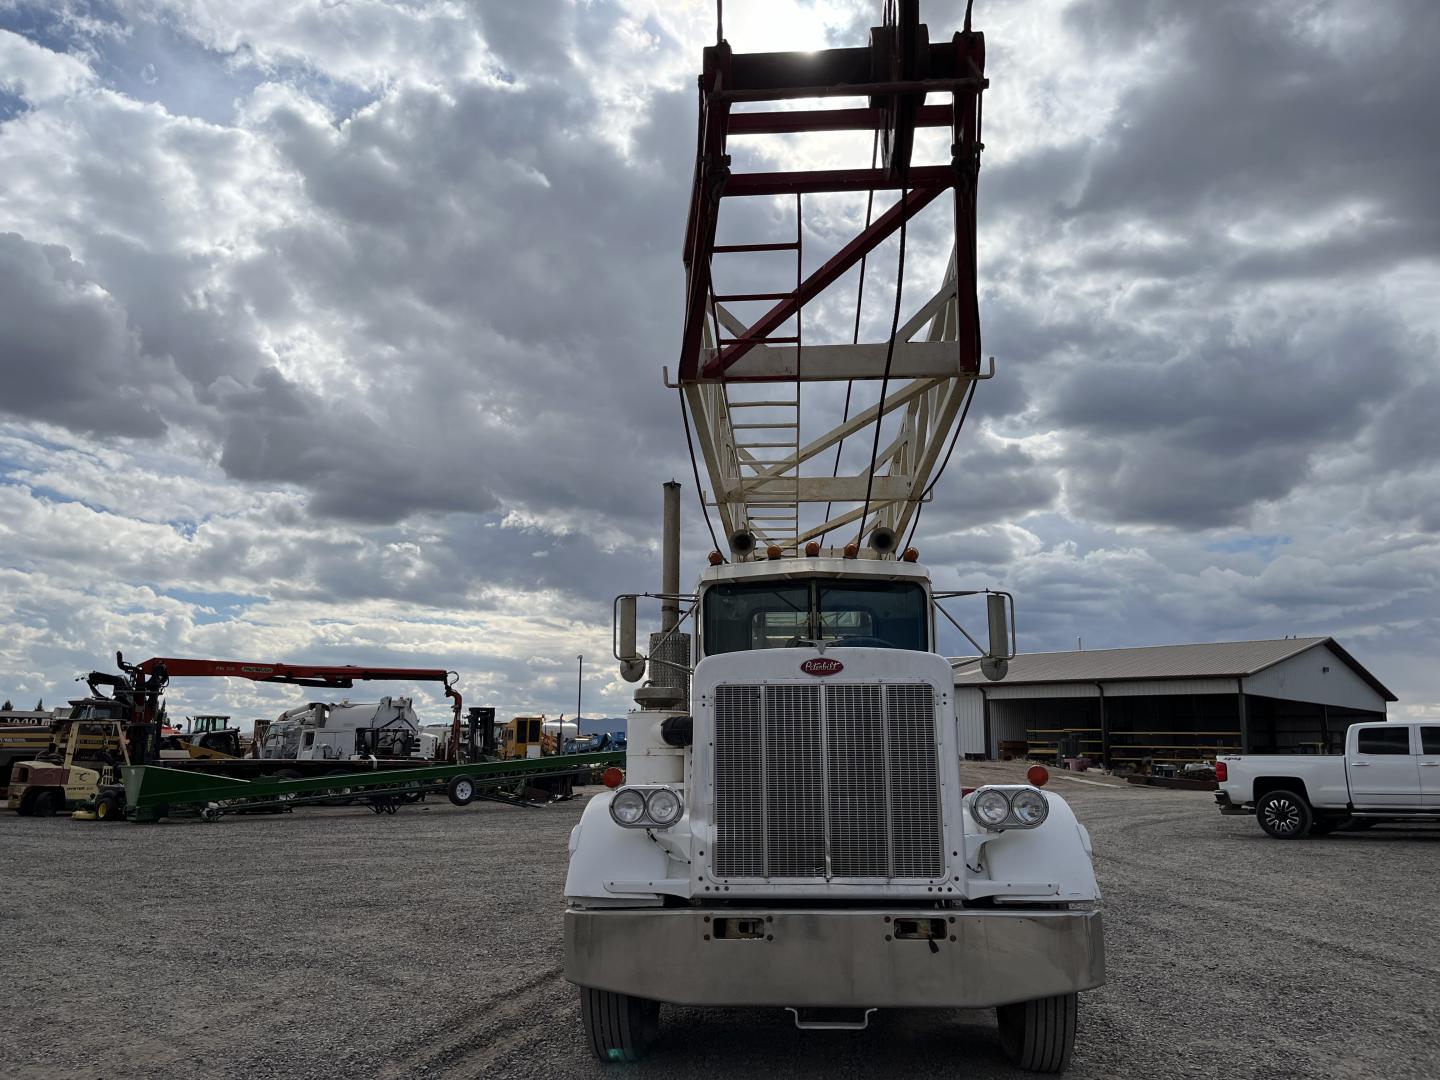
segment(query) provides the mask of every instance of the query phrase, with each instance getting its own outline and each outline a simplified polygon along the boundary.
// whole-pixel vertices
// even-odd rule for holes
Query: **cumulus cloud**
[[[0,593],[19,626],[0,646],[0,684],[10,696],[48,696],[113,651],[446,664],[500,709],[573,708],[573,656],[586,653],[587,711],[620,712],[626,692],[606,666],[610,594],[654,585],[660,480],[691,480],[674,398],[658,382],[680,336],[680,247],[693,151],[693,72],[714,31],[712,5],[656,3],[233,3],[39,4],[0,7],[0,379]],[[915,539],[945,587],[1004,584],[1018,594],[1023,648],[1119,644],[1334,632],[1416,709],[1440,699],[1425,647],[1440,644],[1437,621],[1436,264],[1440,149],[1416,127],[1437,100],[1437,9],[1424,1],[1194,4],[1170,0],[1032,0],[976,7],[991,55],[980,235],[985,350],[998,358]],[[862,41],[874,4],[727,4],[726,33],[738,50],[811,48]],[[817,260],[863,215],[863,202],[840,197],[814,204],[806,247]],[[289,691],[176,686],[185,707],[273,711]],[[881,248],[870,265],[865,328],[882,334],[894,285],[893,249]],[[906,292],[943,258],[938,225],[922,220],[913,231]],[[731,223],[755,233],[788,227],[788,208],[758,201]],[[761,143],[742,167],[803,160],[797,141]],[[711,544],[686,490],[687,566]],[[926,3],[931,31],[958,25],[963,3]],[[805,327],[808,341],[845,339],[818,306]],[[807,402],[806,426],[841,400],[820,393]],[[805,162],[827,168],[841,144],[823,141]]]

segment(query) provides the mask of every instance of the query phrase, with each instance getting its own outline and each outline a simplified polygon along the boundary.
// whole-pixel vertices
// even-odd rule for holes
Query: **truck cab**
[[[997,1007],[1002,1043],[1018,1065],[1040,1071],[1061,1071],[1073,1044],[1078,993],[1105,979],[1098,889],[1091,865],[1088,835],[1062,798],[1029,784],[963,787],[950,664],[935,648],[935,604],[928,572],[915,561],[825,555],[720,564],[703,572],[691,611],[696,627],[693,650],[668,647],[677,631],[651,637],[650,678],[628,718],[627,770],[623,784],[592,799],[573,833],[566,889],[566,975],[578,987],[591,1044],[601,1060],[632,1060],[644,1053],[657,1028],[660,1005],[789,1008],[799,1027],[864,1026],[877,1008]],[[630,602],[621,597],[621,664],[636,670],[627,642]]]

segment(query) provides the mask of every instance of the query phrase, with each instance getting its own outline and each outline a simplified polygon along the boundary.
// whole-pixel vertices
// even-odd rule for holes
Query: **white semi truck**
[[[666,485],[661,627],[642,656],[635,634],[636,596],[617,598],[617,653],[623,677],[638,682],[623,783],[591,799],[571,837],[565,924],[565,975],[579,987],[586,1034],[601,1061],[636,1060],[655,1038],[662,1005],[789,1008],[798,1027],[864,1027],[874,1009],[995,1007],[1003,1049],[1023,1069],[1062,1072],[1075,1042],[1079,993],[1105,981],[1100,900],[1087,833],[1063,798],[1031,784],[964,786],[950,665],[937,648],[937,618],[955,623],[906,537],[944,470],[981,372],[974,236],[985,40],[969,28],[932,42],[913,0],[898,0],[863,49],[737,55],[724,41],[705,50],[695,180],[685,244],[686,313],[675,386],[701,452],[690,454],[706,510],[717,512],[729,551],[714,550],[693,594],[679,593],[679,485]],[[906,222],[944,194],[955,237],[944,265],[943,281],[906,321],[896,295],[887,341],[861,342],[865,258],[898,232],[897,294],[905,275]],[[745,173],[742,137],[795,134],[765,165],[800,156],[805,135],[850,130],[873,134],[878,166]],[[770,198],[769,209],[739,222],[794,221],[788,236],[715,242],[721,201],[732,196]],[[990,679],[1002,678],[1014,647],[1006,596],[985,596],[990,633],[976,660]],[[810,194],[869,193],[852,218],[829,216],[818,237],[832,246],[806,258],[805,198]],[[759,110],[759,102],[838,96],[859,99],[864,108]],[[794,257],[795,286],[777,290],[758,259]],[[733,287],[717,286],[723,259],[741,260]],[[939,165],[920,164],[922,142],[945,156]],[[816,157],[833,159],[845,143],[828,142]],[[869,204],[854,237],[838,235]],[[916,132],[932,126],[948,129],[927,143]]]

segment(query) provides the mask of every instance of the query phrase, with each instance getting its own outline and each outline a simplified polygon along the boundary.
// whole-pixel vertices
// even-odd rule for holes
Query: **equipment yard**
[[[0,1030],[0,1073],[7,1077],[578,1077],[611,1075],[587,1047],[576,992],[562,977],[562,902],[567,835],[592,788],[574,801],[532,810],[480,803],[459,809],[438,798],[380,818],[361,806],[302,810],[293,815],[227,817],[222,823],[94,824],[0,816],[9,894],[0,975],[7,990],[6,1022]],[[1277,845],[1248,818],[1221,818],[1210,794],[1056,779],[1050,785],[1069,799],[1092,834],[1106,908],[1108,982],[1083,998],[1071,1077],[1433,1077],[1440,1074],[1440,1010],[1433,991],[1440,955],[1430,870],[1440,852],[1440,830],[1392,826]],[[666,1008],[652,1057],[625,1070],[643,1076],[1014,1077],[994,1037],[994,1012],[880,1012],[864,1032],[798,1031],[781,1010],[738,1012]],[[968,765],[966,781],[1015,782],[1020,766]]]

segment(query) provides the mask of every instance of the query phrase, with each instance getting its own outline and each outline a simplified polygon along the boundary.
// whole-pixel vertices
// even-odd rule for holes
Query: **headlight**
[[[632,826],[640,823],[645,814],[646,800],[642,793],[635,789],[624,789],[616,794],[610,803],[610,812],[615,821],[624,826]]]
[[[983,828],[997,831],[1007,829],[1030,829],[1041,825],[1048,816],[1048,802],[1044,794],[1034,787],[1021,785],[999,785],[979,788],[971,799],[970,812],[975,821]]]
[[[650,793],[647,802],[648,816],[657,826],[667,826],[673,823],[680,817],[682,809],[681,801],[676,793],[667,788],[657,788]]]
[[[610,802],[610,812],[613,820],[619,825],[630,828],[667,828],[675,824],[683,815],[683,799],[679,792],[664,786],[640,786],[619,788]]]
[[[1033,789],[1021,789],[1011,799],[1011,811],[1018,824],[1028,827],[1034,827],[1043,822],[1048,814],[1048,803],[1045,797],[1040,791]]]
[[[993,828],[1002,826],[1010,815],[1010,801],[1003,792],[992,788],[983,790],[975,795],[971,808],[972,815],[982,827]]]

